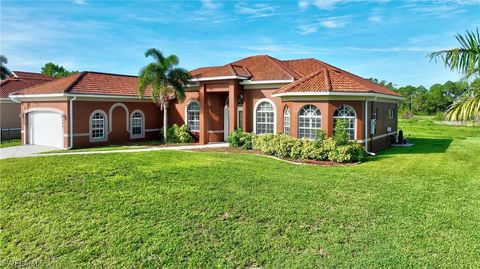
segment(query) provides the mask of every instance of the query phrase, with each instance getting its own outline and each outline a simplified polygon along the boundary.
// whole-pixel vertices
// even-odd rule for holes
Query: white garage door
[[[64,148],[63,137],[63,122],[61,114],[56,113],[52,112],[40,111],[42,112],[30,112],[28,117],[29,131],[29,144],[41,145],[48,146]]]

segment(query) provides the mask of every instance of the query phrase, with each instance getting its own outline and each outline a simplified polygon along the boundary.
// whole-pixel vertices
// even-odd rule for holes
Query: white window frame
[[[191,132],[199,132],[200,130],[200,110],[201,110],[200,106],[200,102],[197,100],[190,100],[187,104],[185,108],[185,123]],[[199,107],[198,111],[199,115],[198,124],[198,130],[192,129],[190,129],[189,120],[189,114],[188,116],[189,109],[188,109],[191,103],[197,103]],[[193,119],[192,121],[194,121]]]
[[[273,134],[276,134],[277,132],[277,119],[276,121],[277,115],[275,103],[271,100],[267,98],[263,98],[256,101],[253,111],[254,119],[254,132],[257,133],[257,109],[260,104],[264,102],[266,102],[270,103],[273,107],[274,118],[273,127]]]
[[[243,123],[243,106],[238,106],[237,109],[237,129],[240,128],[243,130],[241,131],[245,131],[243,127],[243,126],[240,125],[240,120],[242,121],[242,125]],[[242,114],[242,116],[239,115]],[[242,113],[240,113],[241,111]]]
[[[323,121],[322,118],[322,114],[320,110],[317,106],[311,104],[307,104],[303,106],[302,106],[299,111],[298,114],[298,124],[297,122],[298,128],[297,138],[315,139],[315,132],[313,133],[313,137],[301,137],[300,134],[301,133],[300,131],[301,129],[308,130],[321,130],[322,128]],[[316,116],[305,116],[301,115],[302,110],[306,109],[308,107],[313,107],[318,110],[318,111],[320,115]],[[308,118],[309,120],[309,127],[301,127],[300,124],[300,118]],[[312,118],[316,119],[314,118],[320,119],[320,127],[316,128],[312,127]]]
[[[289,135],[291,134],[291,113],[289,108],[287,104],[284,108],[283,115],[284,119],[284,134]],[[288,117],[288,125],[286,124],[287,120]],[[287,129],[288,127],[288,131],[287,133]]]
[[[145,138],[145,117],[144,112],[138,109],[133,111],[132,112],[130,116],[130,138],[133,139]],[[142,118],[141,125],[141,134],[133,134],[133,117],[135,113],[140,113]]]
[[[349,105],[344,104],[339,106],[338,106],[334,112],[333,120],[334,128],[335,130],[335,120],[338,119],[349,119],[353,118],[354,119],[354,126],[353,131],[354,129],[353,135],[354,135],[353,139],[351,139],[349,135],[349,139],[351,140],[356,140],[357,138],[357,113],[353,107]],[[353,117],[351,116],[346,117],[342,116],[334,116],[341,107],[349,107],[353,111],[354,115]],[[348,130],[349,130],[353,129],[349,127]]]
[[[108,141],[108,130],[107,128],[108,124],[108,120],[107,115],[103,110],[99,109],[97,109],[90,114],[89,119],[89,141],[92,142],[101,142]],[[98,113],[102,114],[104,118],[103,125],[103,137],[93,137],[93,130],[92,126],[93,122],[93,116]]]

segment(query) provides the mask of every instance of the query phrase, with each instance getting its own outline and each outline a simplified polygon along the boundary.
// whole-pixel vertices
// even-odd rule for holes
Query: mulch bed
[[[359,164],[357,163],[341,163],[330,161],[305,160],[301,160],[286,158],[277,157],[265,154],[258,150],[246,150],[238,148],[230,147],[224,147],[222,148],[209,148],[193,149],[189,149],[189,151],[202,152],[212,152],[235,153],[242,153],[258,155],[275,158],[285,161],[294,163],[311,165],[332,166],[345,166]]]

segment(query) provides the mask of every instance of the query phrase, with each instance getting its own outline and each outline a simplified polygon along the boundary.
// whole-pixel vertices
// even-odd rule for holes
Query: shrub
[[[194,141],[194,140],[189,131],[187,126],[184,124],[181,126],[176,125],[178,124],[173,124],[172,126],[167,129],[167,135],[168,143],[190,143]],[[163,128],[160,133],[162,134],[163,132]]]
[[[335,128],[334,131],[334,139],[336,143],[337,146],[344,145],[348,144],[349,140],[348,123],[346,120],[342,119],[338,119],[336,122]]]
[[[338,139],[331,138],[325,139],[323,134],[320,134],[318,140],[299,139],[282,134],[269,134],[257,135],[242,132],[238,130],[230,135],[229,140],[230,145],[234,147],[245,147],[243,140],[247,140],[250,144],[248,149],[253,149],[258,150],[266,154],[279,157],[306,160],[329,160],[339,162],[357,162],[364,158],[364,152],[363,147],[355,142],[345,141],[342,139]]]
[[[242,149],[251,150],[253,147],[253,140],[252,142],[254,135],[253,133],[248,133],[244,132],[239,128],[232,133],[231,133],[227,139],[228,142],[231,147],[241,148]]]
[[[344,163],[342,162],[356,162],[360,161],[364,158],[365,154],[363,147],[356,143],[353,142],[346,145],[337,146],[332,150],[328,153],[328,159],[332,161]]]

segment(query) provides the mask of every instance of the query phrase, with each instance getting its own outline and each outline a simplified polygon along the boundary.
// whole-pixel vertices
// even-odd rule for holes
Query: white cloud
[[[217,3],[212,0],[203,0],[201,1],[202,3],[202,7],[208,10],[214,10],[220,8],[220,4]]]
[[[267,4],[262,3],[258,3],[252,4],[245,2],[240,2],[235,5],[235,11],[241,14],[250,15],[247,17],[252,18],[256,18],[267,17],[271,16],[275,14],[275,7]]]
[[[381,16],[375,16],[377,15],[368,17],[368,19],[367,19],[369,22],[378,23],[382,21],[383,19],[383,17]]]
[[[303,11],[311,5],[315,6],[318,8],[327,10],[330,9],[334,8],[337,3],[344,1],[342,0],[299,0],[298,5]]]
[[[319,19],[316,22],[308,24],[300,24],[298,27],[298,33],[302,35],[306,35],[314,33],[318,31],[321,27],[329,29],[340,28],[344,27],[345,26],[350,23],[351,19],[347,16],[344,16],[340,17],[331,17]]]

